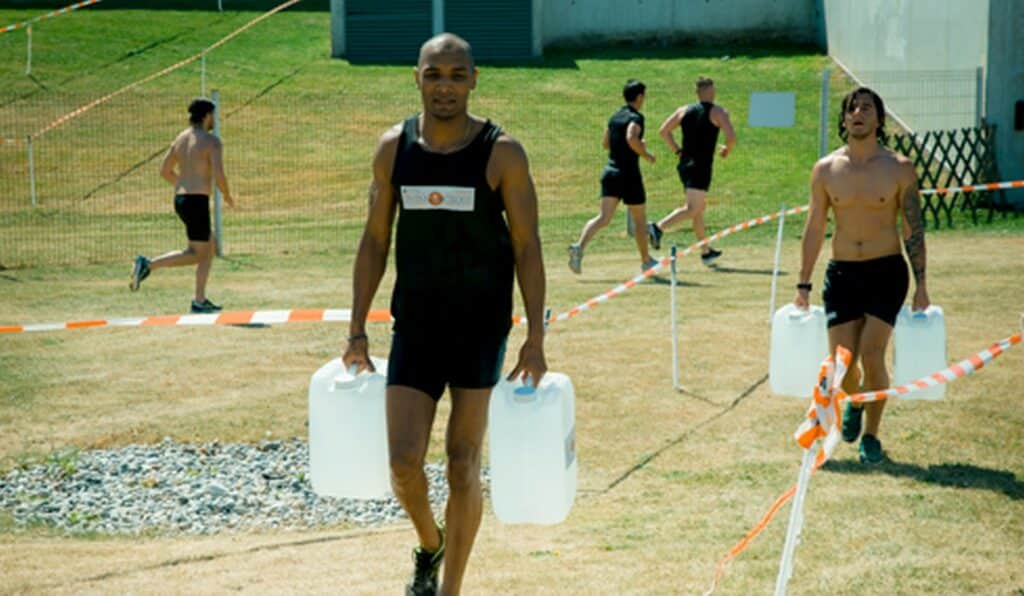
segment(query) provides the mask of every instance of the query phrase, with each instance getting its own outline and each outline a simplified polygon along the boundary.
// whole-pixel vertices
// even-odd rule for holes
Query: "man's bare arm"
[[[635,122],[631,122],[627,127],[627,142],[631,149],[641,157],[654,164],[655,157],[647,151],[646,143],[640,138],[641,130],[640,125]]]
[[[902,198],[901,202],[905,249],[909,258],[917,287],[925,286],[926,279],[926,256],[924,223],[916,174],[912,165],[904,162],[901,166],[903,171],[902,182]]]
[[[160,176],[173,186],[177,186],[178,180],[178,176],[174,169],[177,163],[177,159],[173,143],[164,158],[160,168]]]
[[[391,240],[392,225],[397,211],[396,201],[390,179],[397,148],[398,128],[387,131],[379,141],[374,155],[367,222],[358,247],[353,273],[353,303],[350,327],[350,336],[359,336],[365,333],[365,324],[372,302],[384,273]]]
[[[511,137],[503,136],[496,143],[494,156],[500,168],[499,187],[507,213],[518,281],[528,320],[528,337],[520,352],[519,361],[509,376],[529,375],[536,385],[547,369],[543,353],[544,323],[544,307],[546,284],[538,226],[538,210],[536,192],[529,170],[528,159],[522,146]]]
[[[712,110],[711,116],[713,123],[717,126],[725,133],[726,139],[724,150],[720,151],[719,155],[724,158],[728,156],[733,150],[737,143],[737,137],[727,111],[723,108],[719,106],[715,106]]]
[[[674,111],[662,124],[659,129],[659,134],[664,141],[669,147],[673,154],[678,155],[681,149],[679,145],[675,142],[674,133],[675,129],[679,127],[683,116],[684,116],[687,108],[683,106]]]
[[[811,198],[801,246],[801,267],[799,277],[799,283],[809,283],[823,244],[827,226],[829,205],[827,192],[825,188],[825,177],[828,166],[826,160],[821,160],[812,168],[811,183]]]
[[[235,205],[234,199],[229,189],[228,184],[223,165],[223,145],[219,138],[214,137],[210,152],[211,166],[215,182],[217,186],[222,192],[224,200],[229,206],[234,207]]]

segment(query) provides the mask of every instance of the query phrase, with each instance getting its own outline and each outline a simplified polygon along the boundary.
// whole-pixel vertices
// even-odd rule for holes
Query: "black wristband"
[[[358,333],[360,334],[353,335],[348,337],[348,341],[351,342],[356,341],[362,339],[368,339],[368,337],[366,333]]]
[[[812,290],[812,284],[810,283],[799,283],[795,285],[798,290],[805,290],[809,292]]]

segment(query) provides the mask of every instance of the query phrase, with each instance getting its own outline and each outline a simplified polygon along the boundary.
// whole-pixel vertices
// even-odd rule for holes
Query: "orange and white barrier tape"
[[[16,145],[21,144],[22,140],[14,137],[0,137],[0,145]]]
[[[947,368],[907,384],[886,390],[860,393],[848,397],[856,403],[880,401],[892,397],[901,397],[911,393],[922,391],[940,384],[945,384],[970,374],[980,369],[1011,347],[1022,342],[1022,334],[1018,333],[992,345],[988,348]]]
[[[78,9],[87,7],[101,2],[103,0],[86,0],[64,7],[22,22],[0,27],[0,34],[16,30],[21,28],[25,28],[37,22],[64,14]]]
[[[656,265],[631,279],[575,307],[548,320],[548,324],[567,320],[575,316],[625,292],[647,279],[651,278],[663,269],[671,265],[671,257],[664,257]],[[805,205],[787,210],[766,215],[743,222],[718,232],[684,249],[679,254],[684,256],[712,242],[740,231],[749,229],[776,219],[784,213],[788,216],[808,211],[809,207]],[[523,324],[528,320],[524,317],[516,317],[514,323]]]
[[[32,140],[36,139],[50,131],[79,116],[109,100],[148,82],[170,73],[194,61],[260,22],[281,11],[301,1],[302,0],[290,0],[257,17],[205,49],[158,72],[154,73],[80,107],[60,117],[31,135]]]
[[[906,385],[886,390],[847,396],[839,386],[842,377],[836,372],[845,374],[845,368],[841,369],[835,365],[831,356],[825,361],[819,374],[819,383],[814,392],[813,400],[806,419],[800,426],[794,436],[802,448],[808,449],[819,439],[823,439],[824,443],[814,460],[810,473],[817,471],[829,458],[833,449],[838,442],[838,430],[842,422],[841,401],[848,398],[858,402],[879,400],[923,390],[941,383],[948,383],[974,373],[1010,348],[1021,343],[1024,338],[1024,333],[1018,333],[993,344],[988,348],[956,364]],[[795,484],[775,500],[764,515],[746,535],[726,553],[717,565],[711,587],[705,594],[709,595],[717,588],[728,564],[746,549],[749,545],[768,525],[781,507],[798,493]]]
[[[943,187],[931,189],[925,189],[920,191],[921,195],[945,194],[959,192],[976,192],[1000,190],[1019,188],[1024,188],[1024,180],[1017,180],[1015,181],[1010,181],[953,187]]]
[[[351,320],[351,311],[347,309],[296,309],[292,310],[249,311],[234,311],[212,314],[168,315],[132,318],[85,320],[68,322],[6,326],[0,326],[0,333],[13,333],[106,327],[192,326],[229,325],[265,325],[301,322],[347,322]],[[385,309],[371,310],[366,319],[370,322],[387,322],[391,320],[390,312]]]

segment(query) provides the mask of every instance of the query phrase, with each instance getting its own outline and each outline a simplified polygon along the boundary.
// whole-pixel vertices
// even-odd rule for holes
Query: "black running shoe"
[[[222,307],[215,304],[206,299],[201,303],[194,300],[191,303],[191,312],[194,314],[209,314],[218,312],[222,310]]]
[[[711,266],[723,253],[720,251],[709,247],[709,252],[702,254],[701,259],[702,263],[707,266]]]
[[[418,547],[413,550],[413,558],[415,563],[414,574],[406,588],[406,596],[435,596],[438,591],[438,577],[445,550],[445,537],[443,529],[438,528],[441,539],[441,546],[436,552],[426,551],[422,547]]]
[[[150,274],[149,260],[143,256],[140,255],[135,258],[129,286],[130,290],[134,292],[138,290],[142,281],[146,279]]]
[[[652,222],[648,224],[648,234],[651,247],[656,250],[660,249],[660,241],[664,232],[656,225],[658,224]]]
[[[203,303],[202,303],[204,307],[208,309],[212,312],[218,312],[222,310],[222,306],[212,303],[209,299],[205,299]]]
[[[859,449],[859,459],[861,463],[872,464],[877,464],[882,463],[885,459],[885,455],[879,440],[873,435],[866,434],[862,437]]]
[[[846,400],[844,408],[841,429],[842,439],[847,442],[853,443],[860,435],[862,428],[863,407],[855,408],[850,400]]]

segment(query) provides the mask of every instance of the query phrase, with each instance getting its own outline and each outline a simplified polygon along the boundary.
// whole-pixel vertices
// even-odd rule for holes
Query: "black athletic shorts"
[[[691,189],[705,191],[709,189],[712,176],[712,165],[710,162],[706,164],[702,164],[690,159],[681,159],[676,168],[681,182],[686,189]]]
[[[397,332],[393,335],[388,365],[387,386],[405,386],[424,392],[436,401],[440,399],[446,386],[465,389],[489,389],[496,385],[500,377],[504,361],[507,337],[475,338],[433,335],[429,337]]]
[[[906,297],[909,286],[908,267],[901,253],[865,261],[830,261],[826,271],[823,293],[823,300],[829,327],[860,319],[866,315],[871,315],[893,326]]]
[[[639,173],[625,172],[609,167],[605,167],[600,180],[602,197],[616,197],[620,199],[627,205],[643,205],[646,201],[646,193],[642,177]]]
[[[206,242],[211,240],[211,226],[210,219],[209,196],[201,194],[185,194],[175,196],[175,210],[179,217],[185,225],[188,241],[201,241]]]

